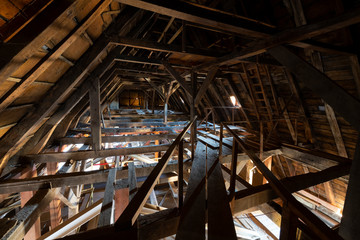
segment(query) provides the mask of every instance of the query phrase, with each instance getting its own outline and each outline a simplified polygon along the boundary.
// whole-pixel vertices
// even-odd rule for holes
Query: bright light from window
[[[234,107],[235,106],[238,104],[236,104],[236,100],[235,96],[230,96],[230,99]]]

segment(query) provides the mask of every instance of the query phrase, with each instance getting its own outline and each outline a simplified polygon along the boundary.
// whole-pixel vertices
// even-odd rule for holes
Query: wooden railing
[[[124,211],[115,224],[115,229],[128,229],[129,227],[133,227],[138,217],[150,194],[153,190],[170,159],[176,147],[178,146],[179,152],[178,167],[179,175],[179,208],[181,208],[183,204],[183,191],[182,187],[183,173],[183,140],[187,131],[188,131],[195,122],[196,118],[190,122],[177,137],[171,145],[142,185],[134,197]]]

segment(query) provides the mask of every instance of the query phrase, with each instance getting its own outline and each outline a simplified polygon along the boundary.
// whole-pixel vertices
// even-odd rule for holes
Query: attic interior
[[[360,173],[358,141],[360,126],[360,68],[358,58],[360,47],[360,1],[356,0],[175,0],[0,0],[0,239],[214,239],[343,239],[347,240],[358,239],[360,229],[357,224],[360,220]]]

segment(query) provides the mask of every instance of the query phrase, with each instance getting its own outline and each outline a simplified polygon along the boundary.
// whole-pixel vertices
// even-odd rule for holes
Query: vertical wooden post
[[[51,229],[53,229],[57,226],[62,222],[61,213],[61,201],[59,200],[52,200],[50,203],[50,215]],[[58,165],[58,163],[54,162],[48,162],[47,165],[47,173],[48,175],[52,175],[56,173]]]
[[[296,239],[297,223],[297,217],[292,213],[287,205],[287,202],[285,202],[282,209],[281,227],[280,234],[280,240],[289,240]]]
[[[117,189],[115,192],[115,205],[114,218],[116,222],[117,220],[125,209],[129,203],[129,188],[125,188],[123,189]]]
[[[269,170],[271,170],[272,162],[272,156],[269,156],[268,158],[264,160],[264,163]],[[268,182],[264,176],[263,179],[263,184],[266,184]]]
[[[192,92],[191,100],[191,104],[190,121],[193,121],[195,118],[196,113],[195,104],[195,100],[194,96],[196,96],[197,84],[197,76],[196,72],[193,71],[191,74]],[[194,159],[195,148],[196,140],[196,134],[197,125],[195,120],[191,128],[191,140],[192,150],[191,148],[192,155],[192,159]]]
[[[186,52],[186,24],[185,20],[182,20],[182,52]]]
[[[216,130],[215,119],[215,112],[214,114],[215,109],[212,109],[212,118],[213,122],[214,134],[216,134]]]
[[[219,150],[219,158],[221,161],[222,155],[223,139],[223,123],[220,123],[220,135]]]
[[[179,142],[178,149],[178,203],[179,209],[181,209],[183,205],[183,140]]]
[[[115,211],[114,215],[115,217],[115,221],[117,220],[128,205],[131,200],[134,196],[136,192],[136,186],[137,188],[136,181],[136,177],[135,166],[133,162],[128,163],[128,174],[129,188],[119,189],[115,191]]]
[[[360,210],[359,206],[360,198],[360,191],[359,193],[360,185],[360,136],[359,136],[353,161],[352,162],[349,181],[344,205],[343,214],[341,221],[339,232],[340,236],[347,240],[350,239],[358,239],[360,233],[360,229],[358,223],[360,220]]]
[[[153,90],[152,101],[152,114],[154,114],[154,112],[155,108],[154,110],[155,104],[155,90]]]
[[[168,104],[167,99],[166,97],[166,101],[164,105],[164,124],[167,124],[168,112]]]
[[[235,188],[236,174],[237,163],[238,147],[238,143],[237,143],[234,138],[233,143],[232,153],[231,170],[230,185],[229,190],[230,194],[230,198],[233,198],[235,192]]]
[[[39,238],[41,235],[40,222],[40,218],[38,218],[34,224],[28,231],[25,235],[24,238],[24,240],[30,240]],[[34,193],[33,191],[28,191],[24,192],[21,192],[20,195],[21,204],[21,208],[23,208],[26,203],[33,197]],[[29,168],[26,168],[21,174],[20,178],[30,178],[35,177],[37,176],[37,172],[35,166],[34,166],[32,170],[29,170]]]
[[[89,88],[90,108],[91,124],[92,146],[95,151],[97,151],[101,150],[101,131],[100,124],[101,120],[100,118],[101,114],[100,109],[100,85],[98,77],[91,82]]]
[[[260,121],[260,154],[259,156],[260,160],[263,160],[263,156],[264,144],[264,140],[263,127],[263,123],[264,122]]]

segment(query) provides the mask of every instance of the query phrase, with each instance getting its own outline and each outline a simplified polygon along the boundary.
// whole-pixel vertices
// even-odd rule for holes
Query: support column
[[[360,209],[358,205],[360,201],[360,190],[359,192],[360,186],[360,136],[357,143],[355,155],[352,163],[346,197],[344,205],[343,214],[341,221],[339,232],[340,236],[341,236],[346,240],[350,240],[357,239],[360,234],[360,229],[358,223],[360,220]]]
[[[101,129],[100,125],[101,121],[100,102],[100,86],[99,79],[97,78],[92,81],[90,86],[89,86],[90,108],[91,124],[92,146],[95,151],[97,151],[101,150]]]
[[[61,201],[56,199],[57,200],[52,200],[50,203],[50,215],[51,229],[53,229],[59,225],[62,221],[61,214]],[[48,162],[47,165],[47,174],[49,175],[53,175],[56,173],[58,165],[58,163],[54,162]]]
[[[152,101],[152,114],[154,114],[154,112],[155,108],[154,110],[155,104],[155,90],[153,90]]]
[[[197,76],[196,72],[192,72],[191,75],[192,94],[191,98],[190,115],[190,121],[193,121],[195,118],[196,113],[195,102],[194,96],[196,96],[197,86]],[[191,148],[192,155],[192,159],[194,159],[195,148],[196,140],[196,135],[197,125],[195,121],[191,128],[191,138],[192,150]]]
[[[34,224],[28,231],[25,235],[24,238],[24,240],[30,240],[39,238],[41,235],[40,222],[40,218],[37,218],[36,222]],[[21,204],[21,208],[23,208],[28,201],[33,197],[34,193],[33,191],[28,191],[24,192],[21,192],[20,194]],[[30,170],[26,169],[22,174],[20,178],[30,178],[35,177],[37,176],[37,172],[35,166],[34,166],[32,170]]]

